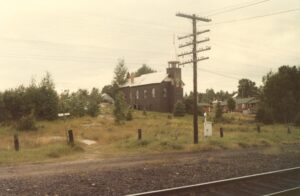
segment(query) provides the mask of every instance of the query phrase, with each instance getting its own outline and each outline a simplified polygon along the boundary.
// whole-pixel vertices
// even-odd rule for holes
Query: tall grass
[[[28,132],[18,132],[20,140],[21,151],[17,153],[13,151],[13,134],[17,132],[13,127],[5,126],[0,127],[0,163],[36,161],[61,158],[67,156],[72,157],[76,156],[83,157],[88,157],[92,155],[97,157],[109,155],[114,156],[140,153],[156,153],[178,151],[198,151],[217,150],[266,146],[272,147],[300,142],[300,127],[291,127],[292,133],[287,135],[287,126],[278,124],[262,126],[260,134],[256,130],[256,124],[253,116],[247,116],[236,113],[224,114],[225,122],[213,124],[213,137],[203,138],[203,118],[199,116],[199,134],[200,140],[198,145],[193,145],[193,135],[192,116],[188,115],[181,117],[168,118],[169,114],[150,112],[145,115],[139,111],[133,111],[134,120],[126,122],[125,124],[119,125],[115,124],[114,120],[111,114],[111,108],[105,108],[104,113],[96,118],[88,117],[69,119],[65,121],[61,120],[57,120],[52,122],[37,122],[38,131]],[[66,130],[72,129],[75,136],[75,140],[80,147],[77,150],[66,145]],[[90,146],[78,143],[82,139],[89,139],[98,142],[94,145]],[[142,128],[142,140],[138,142],[137,135],[137,129]],[[219,133],[220,126],[224,128],[224,138],[220,138]]]

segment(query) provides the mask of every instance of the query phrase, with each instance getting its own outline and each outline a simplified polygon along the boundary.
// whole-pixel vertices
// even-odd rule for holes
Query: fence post
[[[138,129],[138,140],[141,140],[142,138],[142,129]]]
[[[260,129],[260,125],[257,125],[257,131],[259,134],[261,130]]]
[[[220,137],[223,138],[224,134],[223,132],[224,130],[221,126],[220,129]]]
[[[68,144],[69,144],[73,146],[74,144],[74,138],[73,131],[72,130],[68,130]]]
[[[14,134],[14,143],[15,151],[19,151],[20,145],[19,146],[19,141],[18,134]]]
[[[291,134],[290,126],[288,126],[287,129],[287,133],[290,134]]]

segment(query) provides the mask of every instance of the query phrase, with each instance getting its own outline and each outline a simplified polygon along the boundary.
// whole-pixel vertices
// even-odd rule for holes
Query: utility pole
[[[193,15],[189,15],[181,13],[177,13],[176,16],[185,18],[193,20],[192,21],[193,29],[193,33],[185,36],[179,37],[178,38],[179,40],[192,37],[193,41],[189,43],[189,42],[179,46],[179,48],[181,48],[189,46],[193,46],[193,48],[192,52],[186,52],[177,56],[181,57],[185,57],[184,56],[192,54],[193,56],[192,60],[181,63],[178,65],[183,65],[193,63],[193,92],[194,90],[193,97],[193,109],[194,107],[193,116],[194,138],[194,144],[198,144],[198,101],[197,80],[197,62],[200,61],[209,59],[209,57],[202,57],[198,59],[197,57],[197,53],[200,52],[206,51],[211,49],[212,48],[208,46],[204,48],[199,49],[197,48],[197,44],[209,41],[209,38],[204,39],[199,41],[197,41],[197,35],[199,35],[210,31],[211,30],[206,30],[197,32],[197,21],[208,22],[212,21],[211,20],[203,17],[199,17],[194,14]]]

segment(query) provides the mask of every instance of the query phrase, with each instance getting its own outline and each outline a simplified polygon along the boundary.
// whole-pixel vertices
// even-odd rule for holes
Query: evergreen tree
[[[227,101],[228,108],[230,111],[234,111],[236,106],[236,103],[233,98],[229,98]]]
[[[223,116],[222,108],[220,103],[218,102],[216,106],[215,115],[215,120],[217,121],[222,120]]]
[[[175,105],[173,113],[174,116],[184,116],[185,114],[185,105],[180,101],[178,101]]]
[[[127,79],[126,78],[127,73],[128,71],[125,65],[125,63],[123,59],[120,59],[118,63],[114,70],[114,76],[113,85],[115,85],[119,86],[125,83]]]
[[[129,109],[126,115],[126,120],[129,121],[133,120],[132,109]]]
[[[255,82],[252,81],[248,79],[241,79],[240,81],[239,79],[238,92],[238,97],[244,98],[257,96],[258,94],[258,88],[256,86]]]
[[[120,123],[124,121],[126,119],[127,105],[125,101],[124,94],[122,92],[118,92],[116,95],[116,96],[114,104],[114,109],[113,113],[115,117],[115,121],[118,123]]]
[[[87,108],[87,114],[93,117],[99,116],[98,115],[100,112],[99,106],[97,102],[98,101],[92,100],[91,100],[88,105]]]
[[[268,73],[263,79],[263,85],[261,97],[261,103],[256,118],[258,120],[265,123],[277,122],[282,123],[290,123],[294,121],[297,114],[300,113],[300,67],[292,66],[294,67],[287,66],[283,66],[278,69],[278,72],[274,73]]]
[[[135,72],[134,76],[137,77],[138,77],[145,74],[157,72],[155,70],[145,64],[143,64],[142,67],[141,67]]]

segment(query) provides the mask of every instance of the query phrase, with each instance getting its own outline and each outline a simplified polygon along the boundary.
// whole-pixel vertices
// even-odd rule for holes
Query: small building
[[[146,74],[136,77],[132,74],[128,76],[127,82],[118,89],[124,93],[126,102],[134,109],[154,111],[161,112],[173,112],[175,104],[179,101],[183,101],[183,86],[184,84],[181,78],[181,69],[178,61],[170,61],[167,68],[166,73],[158,72]]]
[[[256,113],[257,109],[257,105],[259,102],[260,101],[256,98],[254,97],[250,97],[248,98],[236,98],[234,99],[236,103],[236,108],[234,109],[238,112],[249,113]]]
[[[102,92],[101,97],[102,102],[109,103],[113,104],[114,103],[114,99],[109,95],[107,93],[103,93]]]

